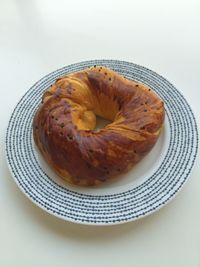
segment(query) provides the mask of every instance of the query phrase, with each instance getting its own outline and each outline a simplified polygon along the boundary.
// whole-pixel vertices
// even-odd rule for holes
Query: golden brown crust
[[[151,149],[157,140],[164,120],[164,105],[162,100],[147,86],[127,79],[111,70],[102,66],[95,66],[79,72],[68,75],[57,80],[43,95],[43,102],[37,111],[34,118],[33,127],[34,140],[44,157],[52,167],[59,175],[72,184],[85,185],[96,185],[128,170],[144,157]],[[96,124],[96,114],[112,121],[114,121],[98,132],[93,131]]]

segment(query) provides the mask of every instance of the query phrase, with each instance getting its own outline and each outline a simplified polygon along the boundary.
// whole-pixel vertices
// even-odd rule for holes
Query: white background
[[[96,227],[77,225],[62,221],[42,211],[28,200],[17,187],[10,175],[5,161],[4,148],[5,133],[9,118],[13,109],[17,102],[33,83],[51,71],[66,65],[88,59],[99,59],[103,58],[127,60],[150,68],[167,78],[183,93],[192,107],[199,125],[200,108],[200,0],[190,0],[186,1],[170,0],[164,1],[154,0],[150,1],[140,0],[135,1],[81,0],[62,1],[38,0],[33,1],[19,0],[0,0],[0,7],[0,150],[0,267],[46,266],[50,267],[61,266],[125,266],[200,267],[200,170],[198,158],[190,179],[178,196],[166,206],[154,214],[141,220],[123,225],[106,227]]]

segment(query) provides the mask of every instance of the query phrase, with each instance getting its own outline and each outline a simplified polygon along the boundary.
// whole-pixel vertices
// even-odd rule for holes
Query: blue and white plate
[[[135,64],[122,61],[110,60],[93,60],[70,65],[55,71],[47,75],[30,88],[18,103],[13,112],[8,125],[6,140],[6,152],[8,164],[12,175],[21,190],[37,205],[48,212],[56,216],[65,220],[80,223],[94,225],[102,225],[117,224],[135,220],[150,214],[165,205],[182,187],[191,172],[197,154],[198,140],[197,128],[194,116],[188,103],[178,90],[169,82],[164,78],[156,73],[144,67]],[[47,88],[59,77],[69,73],[80,70],[93,65],[104,65],[114,70],[130,79],[133,79],[146,84],[154,90],[165,102],[166,114],[165,124],[159,139],[152,151],[137,165],[128,173],[114,181],[95,188],[82,188],[70,186],[64,183],[60,178],[56,176],[41,157],[34,144],[32,134],[32,120],[35,112],[40,102],[43,92]]]

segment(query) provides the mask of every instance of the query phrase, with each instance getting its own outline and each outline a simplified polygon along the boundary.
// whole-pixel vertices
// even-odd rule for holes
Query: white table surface
[[[157,0],[149,1],[139,0],[135,1],[81,0],[62,1],[38,0],[33,1],[19,0],[0,0],[0,123],[0,173],[0,267],[49,266],[125,266],[200,267],[200,174],[199,157],[188,182],[177,196],[166,206],[157,212],[141,220],[117,226],[101,227],[78,225],[60,220],[42,211],[23,195],[14,182],[9,172],[5,160],[4,147],[5,133],[9,118],[16,103],[31,85],[46,74],[56,69],[69,64],[89,59],[119,59],[134,62],[152,69],[164,76],[176,86],[184,95],[192,107],[199,125],[200,107],[200,0],[195,0],[182,1],[174,0],[161,1]]]

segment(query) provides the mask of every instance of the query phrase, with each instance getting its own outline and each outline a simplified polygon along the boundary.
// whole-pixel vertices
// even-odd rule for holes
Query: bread
[[[42,103],[39,107],[34,117],[33,124],[33,131],[34,141],[45,159],[58,175],[71,184],[90,186],[97,185],[113,178],[120,174],[128,171],[150,151],[158,139],[164,120],[164,103],[148,86],[127,79],[112,70],[102,66],[94,66],[78,72],[70,74],[60,78],[43,94]],[[96,123],[96,115],[100,116],[113,122],[98,131],[94,130]]]

